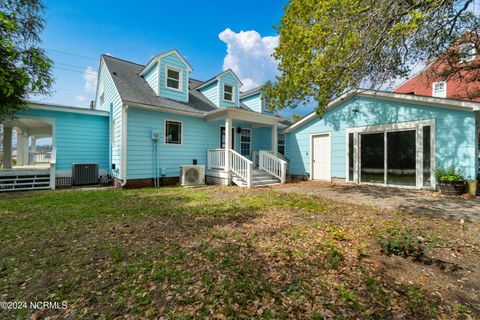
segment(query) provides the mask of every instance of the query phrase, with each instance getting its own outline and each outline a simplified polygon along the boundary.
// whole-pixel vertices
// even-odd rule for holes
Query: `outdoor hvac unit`
[[[184,166],[180,166],[180,180],[182,186],[194,186],[203,185],[205,182],[205,167],[202,165],[182,165]]]
[[[78,186],[81,185],[87,185],[98,184],[99,174],[98,164],[72,164],[72,179],[73,177],[72,185]]]

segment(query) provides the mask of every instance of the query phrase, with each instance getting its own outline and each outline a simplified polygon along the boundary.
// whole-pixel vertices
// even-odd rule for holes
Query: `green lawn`
[[[0,194],[0,301],[54,301],[68,303],[65,309],[40,309],[0,310],[0,319],[55,316],[74,319],[151,318],[191,319],[195,318],[332,319],[391,319],[403,316],[408,319],[450,318],[465,319],[478,316],[478,270],[469,265],[478,266],[479,225],[393,212],[370,207],[349,205],[311,196],[292,195],[265,189],[250,190],[215,186],[193,189],[171,188],[133,190],[65,191]],[[459,258],[452,261],[452,252]]]

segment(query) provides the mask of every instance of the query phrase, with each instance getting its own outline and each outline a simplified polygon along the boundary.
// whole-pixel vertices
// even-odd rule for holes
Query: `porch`
[[[39,147],[37,144],[38,139],[53,139],[52,134],[53,123],[43,120],[35,119],[26,117],[5,122],[2,127],[2,152],[0,158],[0,192],[11,191],[45,189],[55,189],[55,160],[54,151],[52,147],[53,141],[48,145],[43,144]]]
[[[234,184],[239,186],[249,188],[286,183],[288,161],[278,152],[279,134],[283,127],[275,116],[263,115],[240,109],[222,109],[207,117],[207,122],[224,121],[221,127],[220,138],[220,148],[207,150],[207,168],[206,173],[207,179],[217,183],[228,185]],[[262,129],[262,135],[257,137],[254,133]],[[258,148],[253,149],[252,144]],[[239,134],[239,139],[234,138]],[[266,138],[265,134],[270,135]]]

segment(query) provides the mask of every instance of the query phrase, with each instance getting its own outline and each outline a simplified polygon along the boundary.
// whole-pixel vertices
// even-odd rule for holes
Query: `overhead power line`
[[[97,58],[81,55],[75,53],[59,50],[46,48],[47,51],[54,52],[67,55],[73,56],[85,59],[93,60],[97,61],[100,59],[98,58]]]

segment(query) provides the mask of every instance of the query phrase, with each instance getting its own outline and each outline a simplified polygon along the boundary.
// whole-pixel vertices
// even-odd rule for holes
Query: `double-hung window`
[[[228,84],[224,84],[224,100],[230,102],[234,102],[234,88],[233,86]]]
[[[445,81],[441,81],[443,82],[437,82],[433,83],[433,86],[432,91],[433,89],[432,95],[433,97],[437,97],[446,98],[447,96],[447,85]]]
[[[278,133],[277,136],[277,152],[281,154],[281,155],[285,155],[285,134],[283,133]]]
[[[182,124],[181,122],[173,121],[168,121],[168,119],[165,123],[165,143],[168,144],[175,144],[179,145],[182,144]]]
[[[241,130],[241,155],[246,157],[250,157],[251,153],[251,129],[247,129],[243,128]]]
[[[181,72],[182,71],[168,67],[166,69],[166,87],[170,89],[179,90],[181,90]]]

